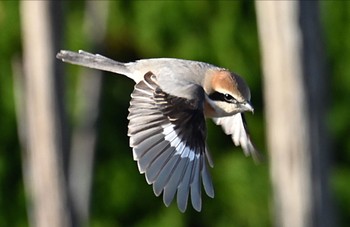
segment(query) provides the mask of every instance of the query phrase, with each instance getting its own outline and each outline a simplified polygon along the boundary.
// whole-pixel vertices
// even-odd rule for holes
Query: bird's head
[[[250,102],[250,91],[248,86],[244,80],[239,76],[226,70],[213,70],[208,73],[204,85],[204,89],[207,95],[206,97],[205,112],[208,117],[218,117],[229,116],[238,113],[248,111],[253,112],[254,110]]]

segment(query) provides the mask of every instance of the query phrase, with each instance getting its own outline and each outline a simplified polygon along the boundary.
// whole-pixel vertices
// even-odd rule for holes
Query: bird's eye
[[[225,93],[224,96],[225,101],[231,103],[236,103],[237,102],[235,98],[229,94]]]

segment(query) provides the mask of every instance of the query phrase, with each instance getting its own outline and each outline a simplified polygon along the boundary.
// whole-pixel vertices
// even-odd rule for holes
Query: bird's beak
[[[248,111],[254,113],[254,109],[250,102],[245,102],[241,104],[241,106],[244,111]]]

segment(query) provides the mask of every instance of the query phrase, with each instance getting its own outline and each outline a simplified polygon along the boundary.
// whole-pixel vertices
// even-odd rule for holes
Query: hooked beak
[[[242,107],[243,111],[248,111],[253,113],[254,115],[254,109],[250,102],[245,102],[241,104],[241,109]]]

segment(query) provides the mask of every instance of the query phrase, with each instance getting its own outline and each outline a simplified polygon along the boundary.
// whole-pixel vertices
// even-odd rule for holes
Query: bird
[[[94,54],[81,50],[77,52],[66,50],[62,50],[55,56],[64,62],[123,75],[133,80],[135,84],[131,97],[128,118],[129,122],[128,127],[129,144],[132,149],[133,158],[137,163],[139,172],[145,175],[146,180],[149,185],[153,185],[154,194],[159,197],[163,192],[163,201],[167,208],[176,197],[178,208],[182,213],[186,211],[189,199],[195,211],[201,212],[202,206],[202,186],[209,197],[214,198],[214,190],[209,168],[214,166],[206,141],[207,137],[206,120],[210,118],[216,124],[221,126],[225,134],[230,135],[235,145],[241,147],[246,156],[250,155],[258,161],[260,154],[251,141],[244,116],[245,112],[255,112],[251,103],[251,95],[249,87],[242,77],[224,68],[198,61],[170,58],[154,58],[137,60],[133,62],[125,63],[119,62],[98,54]]]

